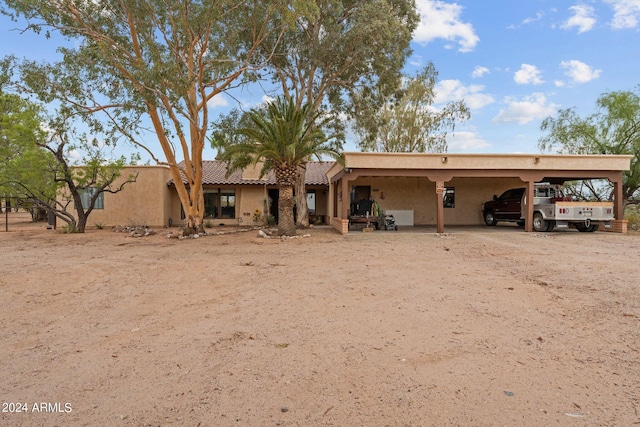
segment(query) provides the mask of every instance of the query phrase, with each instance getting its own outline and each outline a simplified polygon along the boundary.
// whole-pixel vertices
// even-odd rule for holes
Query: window
[[[90,187],[80,191],[80,195],[83,209],[89,209],[91,202],[91,200],[95,195],[98,191],[98,189],[94,187]],[[102,191],[95,200],[94,209],[104,209],[104,194]]]
[[[312,215],[316,213],[316,192],[314,191],[309,191],[306,196],[307,198],[308,213]]]
[[[203,195],[204,201],[204,218],[209,219],[232,219],[236,217],[235,212],[235,190],[231,189],[206,189]],[[183,206],[181,204],[181,219],[185,219],[185,214]]]
[[[443,194],[443,207],[446,208],[455,208],[455,187],[445,187]]]
[[[222,190],[220,196],[221,215],[220,218],[235,218],[235,190]]]
[[[214,192],[204,192],[204,203],[205,209],[204,218],[217,218],[219,209],[218,208],[218,191]]]

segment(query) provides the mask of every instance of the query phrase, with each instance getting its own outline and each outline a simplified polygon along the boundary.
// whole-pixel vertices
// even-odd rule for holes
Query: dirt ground
[[[310,230],[310,237],[287,240],[258,238],[256,231],[183,240],[167,239],[165,229],[153,236],[134,238],[107,230],[91,230],[83,236],[47,231],[44,225],[15,221],[7,233],[0,219],[0,425],[5,426],[631,426],[640,423],[640,234],[579,233],[575,232],[527,233],[513,227],[462,229],[439,235],[427,231],[355,233],[343,237],[327,227]]]

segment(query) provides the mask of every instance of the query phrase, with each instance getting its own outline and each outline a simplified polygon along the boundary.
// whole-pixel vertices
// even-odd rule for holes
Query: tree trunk
[[[298,166],[297,172],[295,192],[296,204],[297,208],[296,215],[296,223],[299,228],[309,228],[309,221],[305,182],[306,170],[306,164]]]
[[[204,233],[203,217],[202,213],[205,209],[198,209],[198,202],[187,208],[184,208],[185,212],[185,218],[186,222],[185,227],[183,234],[185,236],[190,236],[194,234]]]
[[[278,222],[278,233],[282,236],[292,236],[296,235],[296,227],[293,214],[293,186],[289,185],[279,185],[278,208],[279,215]]]
[[[85,215],[79,215],[78,221],[74,231],[78,233],[84,233],[85,231],[87,220],[87,216]]]

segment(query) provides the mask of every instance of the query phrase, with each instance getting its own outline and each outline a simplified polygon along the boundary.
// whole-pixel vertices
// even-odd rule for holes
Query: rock
[[[259,230],[258,233],[258,237],[265,238],[269,237],[268,236],[263,230]]]

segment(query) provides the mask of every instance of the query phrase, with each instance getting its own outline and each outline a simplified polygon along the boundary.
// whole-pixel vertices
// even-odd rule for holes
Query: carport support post
[[[444,181],[436,181],[436,194],[437,216],[437,233],[444,233],[444,210],[443,201],[444,185]]]
[[[533,207],[534,183],[536,183],[532,180],[528,180],[526,183],[526,188],[525,199],[526,205],[525,228],[525,232],[533,232],[533,223],[534,205]]]
[[[349,218],[350,197],[349,188],[349,182],[347,179],[346,173],[341,180],[341,193],[342,191],[341,199],[342,197],[341,204],[341,212],[340,216],[343,220]]]
[[[617,220],[624,220],[624,197],[623,193],[622,176],[619,180],[614,181],[614,218]]]

